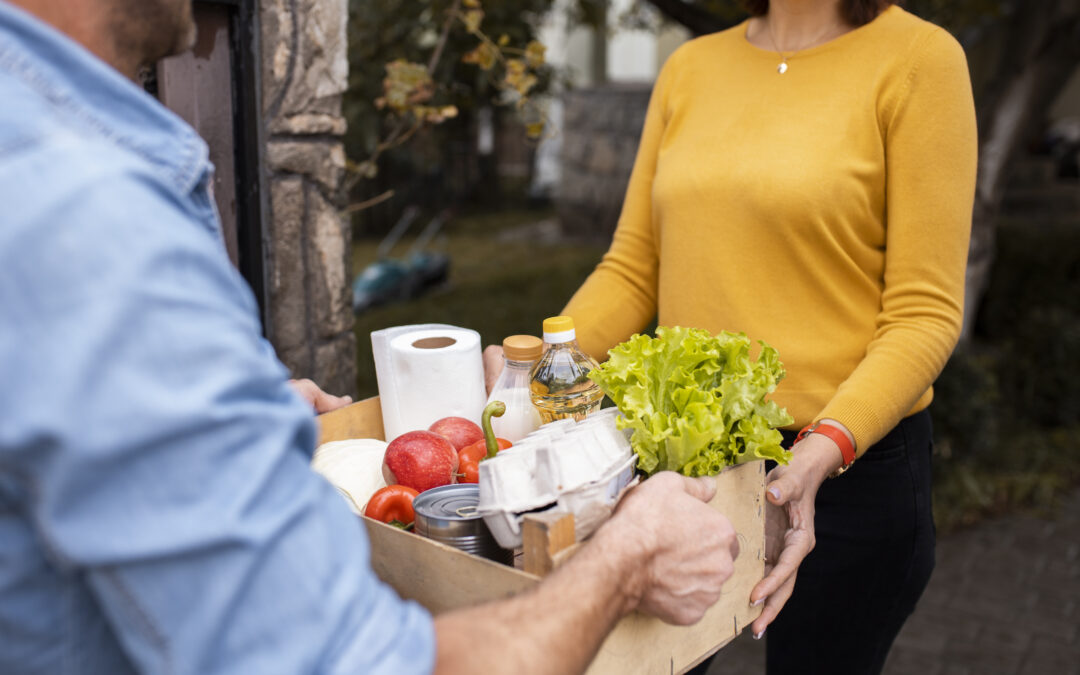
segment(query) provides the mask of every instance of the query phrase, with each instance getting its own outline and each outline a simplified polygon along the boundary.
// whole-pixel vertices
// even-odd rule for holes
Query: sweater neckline
[[[870,28],[877,24],[888,15],[897,11],[901,11],[896,4],[890,4],[871,21],[818,45],[797,51],[786,59],[787,62],[829,51],[850,41],[868,32]],[[775,59],[782,58],[776,50],[760,47],[751,42],[748,38],[749,19],[745,19],[738,27],[737,32],[741,42],[752,52],[759,56]]]

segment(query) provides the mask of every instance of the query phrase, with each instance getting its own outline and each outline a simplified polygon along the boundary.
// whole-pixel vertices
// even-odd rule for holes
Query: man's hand
[[[348,396],[339,397],[327,393],[311,380],[306,378],[298,380],[294,379],[288,380],[293,389],[312,406],[316,414],[321,414],[332,411],[352,403],[352,398]]]
[[[738,553],[737,537],[728,519],[705,504],[715,493],[715,479],[692,479],[668,472],[657,474],[627,493],[611,518],[571,558],[530,591],[505,600],[442,614],[436,618],[438,674],[491,672],[494,663],[498,672],[555,675],[584,672],[608,633],[622,616],[635,609],[645,610],[670,623],[688,625],[697,622],[720,597],[722,584],[733,572],[733,559]]]
[[[673,624],[690,625],[697,622],[720,597],[723,584],[732,574],[739,547],[733,526],[726,517],[706,504],[715,493],[715,480],[711,478],[688,478],[669,471],[651,477],[625,495],[612,519],[596,534],[597,543],[609,547],[610,555],[634,561],[625,587],[630,591],[630,609],[639,608]]]

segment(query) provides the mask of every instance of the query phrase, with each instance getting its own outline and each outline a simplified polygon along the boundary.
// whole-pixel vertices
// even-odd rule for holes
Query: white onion
[[[382,471],[383,460],[388,443],[375,439],[352,439],[325,443],[317,448],[311,462],[312,469],[324,477],[341,492],[352,510],[359,515],[362,514],[370,497],[379,489],[386,486]]]

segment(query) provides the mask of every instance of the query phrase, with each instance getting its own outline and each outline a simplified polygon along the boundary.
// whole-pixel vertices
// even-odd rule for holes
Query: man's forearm
[[[506,600],[446,614],[436,619],[438,673],[502,672],[533,675],[562,675],[584,671],[617,621],[637,604],[640,591],[636,586],[632,567],[640,562],[637,552],[628,550],[629,544],[604,535],[602,530],[594,539],[534,590]]]

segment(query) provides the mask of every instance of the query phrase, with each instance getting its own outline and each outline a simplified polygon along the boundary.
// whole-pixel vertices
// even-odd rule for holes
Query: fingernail
[[[764,635],[766,631],[766,629],[762,629],[761,631],[753,635],[753,639],[756,640],[760,640]]]
[[[779,500],[781,497],[780,491],[776,488],[772,487],[768,489],[769,494],[771,494],[775,499]]]
[[[751,603],[750,607],[757,607],[757,606],[761,605],[764,600],[764,597],[763,597]]]

